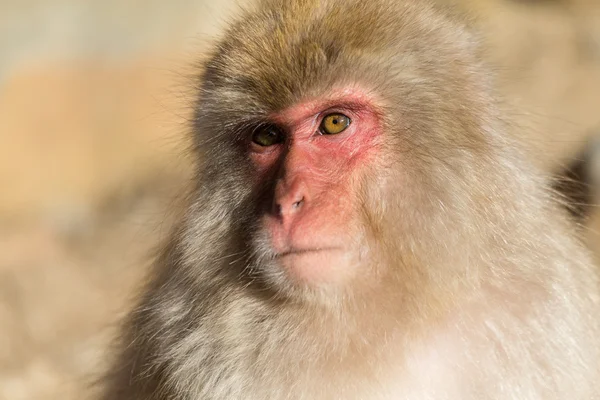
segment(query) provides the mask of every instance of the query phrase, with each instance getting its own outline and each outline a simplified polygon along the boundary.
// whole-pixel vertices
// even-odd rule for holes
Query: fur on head
[[[457,255],[453,248],[468,239],[470,248],[478,252],[477,240],[483,246],[491,229],[480,222],[496,223],[492,208],[482,201],[503,192],[520,189],[510,182],[503,182],[517,166],[503,164],[498,156],[505,140],[488,85],[488,74],[480,64],[477,43],[466,27],[427,2],[346,1],[341,8],[338,1],[300,1],[266,1],[235,23],[216,46],[202,76],[194,132],[200,159],[205,160],[187,237],[188,259],[197,264],[196,248],[210,243],[215,260],[226,259],[236,278],[243,276],[280,294],[347,296],[346,286],[355,291],[360,285],[310,287],[290,281],[274,262],[268,238],[257,223],[261,208],[255,205],[268,202],[273,190],[272,182],[257,182],[252,175],[246,147],[251,132],[269,121],[272,115],[307,100],[327,97],[338,92],[357,90],[372,103],[381,121],[383,136],[377,141],[378,155],[352,180],[357,188],[352,202],[361,219],[348,228],[364,270],[354,278],[372,290],[387,278],[408,282],[433,280],[436,286],[450,281],[446,265],[430,269],[429,264],[467,265],[468,253]],[[461,280],[471,272],[454,270],[454,279]],[[498,179],[490,183],[489,173],[499,175]],[[235,247],[233,243],[245,243],[244,248]],[[372,254],[386,256],[369,259]]]

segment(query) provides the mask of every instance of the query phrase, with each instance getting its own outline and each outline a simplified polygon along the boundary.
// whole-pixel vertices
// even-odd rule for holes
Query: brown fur
[[[597,272],[547,188],[547,183],[522,157],[495,103],[487,70],[481,65],[476,42],[458,18],[423,1],[267,0],[237,21],[215,49],[202,77],[195,130],[198,158],[204,160],[187,214],[158,261],[142,300],[127,322],[114,365],[105,380],[105,400],[259,399],[600,399],[600,298]],[[364,265],[360,278],[341,288],[300,287],[267,279],[265,271],[272,261],[263,258],[255,240],[258,194],[240,144],[249,130],[273,112],[293,105],[302,98],[321,96],[338,84],[358,84],[377,95],[384,119],[385,141],[380,156],[356,184],[363,236],[356,239],[356,248],[365,247],[376,257]]]

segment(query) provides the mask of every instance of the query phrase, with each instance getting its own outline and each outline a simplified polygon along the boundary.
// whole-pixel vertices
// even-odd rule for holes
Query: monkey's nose
[[[301,179],[296,179],[288,184],[285,182],[281,182],[277,185],[274,202],[275,213],[281,218],[291,217],[301,211],[306,204],[307,200],[307,196],[306,187]]]

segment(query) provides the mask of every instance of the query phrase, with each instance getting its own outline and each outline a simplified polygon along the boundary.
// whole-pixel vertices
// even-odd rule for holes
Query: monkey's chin
[[[313,286],[327,285],[341,283],[347,280],[352,273],[351,262],[351,258],[349,252],[341,248],[324,248],[322,249],[312,249],[292,250],[277,255],[276,258],[279,264],[292,281],[298,283]]]

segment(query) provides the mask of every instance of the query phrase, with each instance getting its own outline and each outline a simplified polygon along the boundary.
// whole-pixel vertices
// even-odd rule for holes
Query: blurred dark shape
[[[553,185],[554,188],[563,198],[567,209],[577,222],[583,223],[591,216],[597,199],[598,185],[596,165],[600,163],[600,131],[594,134],[579,155],[572,160],[570,164],[556,175]]]

